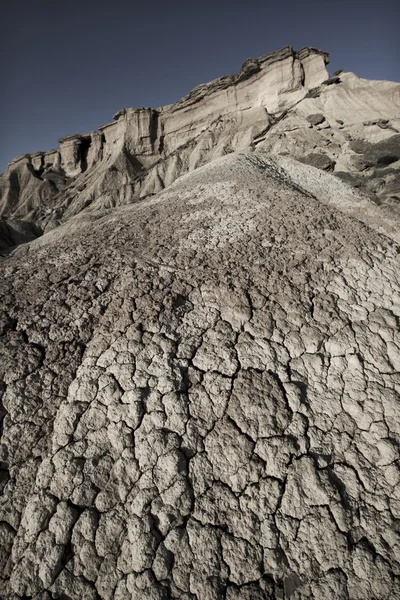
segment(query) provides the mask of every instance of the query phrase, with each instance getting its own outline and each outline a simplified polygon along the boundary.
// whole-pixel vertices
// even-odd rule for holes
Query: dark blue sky
[[[59,137],[73,133],[85,133],[111,120],[114,112],[123,107],[159,106],[176,101],[196,85],[237,71],[245,59],[262,55],[287,45],[296,47],[313,46],[329,51],[331,57],[330,72],[342,68],[364,78],[400,80],[400,44],[399,40],[400,6],[399,0],[275,0],[271,1],[249,0],[242,2],[221,0],[146,2],[140,4],[133,0],[20,0],[16,2],[3,2],[0,11],[0,58],[2,87],[0,121],[0,173],[17,154],[55,148]]]

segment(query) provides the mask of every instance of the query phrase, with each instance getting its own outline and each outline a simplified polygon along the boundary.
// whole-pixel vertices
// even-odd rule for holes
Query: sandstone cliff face
[[[0,597],[9,600],[330,600],[400,599],[400,479],[399,470],[400,274],[399,181],[399,84],[361,80],[348,72],[328,80],[325,53],[309,48],[296,53],[289,47],[260,59],[246,61],[239,73],[198,87],[176,104],[156,109],[124,109],[95,133],[63,137],[57,150],[16,158],[1,179],[1,249],[5,256],[0,263]]]
[[[185,170],[191,170],[213,158],[235,150],[249,148],[254,136],[269,127],[272,114],[278,114],[305,96],[310,87],[320,84],[328,75],[325,65],[328,60],[327,54],[314,49],[305,49],[297,53],[288,47],[264,57],[247,61],[237,75],[224,77],[196,88],[187,96],[175,104],[157,109],[124,109],[115,114],[114,121],[87,135],[72,135],[61,139],[59,150],[20,157],[12,162],[0,182],[0,215],[7,218],[23,218],[49,228],[89,207],[100,209],[131,202],[136,198],[152,194],[169,185]]]
[[[177,103],[157,109],[123,109],[115,114],[114,121],[89,134],[68,136],[61,139],[58,150],[19,157],[12,162],[0,181],[0,215],[4,218],[22,219],[32,223],[31,230],[49,230],[84,210],[105,210],[155,193],[168,186],[185,171],[190,171],[218,157],[234,151],[258,149],[277,154],[288,154],[324,169],[332,170],[355,186],[367,190],[376,201],[397,206],[399,195],[400,138],[394,135],[400,130],[400,85],[387,82],[370,82],[345,73],[330,80],[326,67],[329,58],[326,53],[308,47],[296,53],[290,46],[281,51],[246,61],[237,75],[224,77],[198,87]],[[360,152],[356,145],[359,140],[369,143],[369,154],[376,152],[375,161],[364,161],[365,146]],[[390,156],[389,164],[378,162]],[[320,118],[319,122],[313,124],[312,116]]]

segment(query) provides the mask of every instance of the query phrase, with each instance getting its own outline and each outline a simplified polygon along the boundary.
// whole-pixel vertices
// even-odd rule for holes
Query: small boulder
[[[320,153],[312,153],[298,160],[301,162],[313,166],[317,168],[325,171],[332,172],[334,169],[336,162],[328,156],[324,154]]]
[[[389,120],[383,119],[379,119],[376,123],[379,127],[383,129],[387,129],[389,125]]]
[[[305,98],[317,98],[320,96],[321,92],[320,88],[318,87],[317,87],[309,90],[310,91],[306,94]]]
[[[320,124],[324,122],[325,121],[325,117],[320,113],[316,113],[308,116],[306,118],[311,125],[315,126]]]
[[[340,77],[336,76],[333,77],[328,79],[323,82],[322,81],[322,85],[328,85],[339,84],[341,81]]]

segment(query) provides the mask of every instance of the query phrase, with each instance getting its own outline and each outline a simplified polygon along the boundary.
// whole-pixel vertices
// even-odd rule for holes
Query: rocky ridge
[[[395,157],[397,84],[365,82],[350,74],[338,74],[340,80],[317,85],[327,60],[324,52],[287,50],[247,64],[236,78],[223,78],[196,89],[180,103],[164,108],[165,162],[150,164],[160,139],[144,128],[139,155],[128,154],[131,122],[142,123],[142,111],[122,111],[110,127],[114,155],[88,162],[84,171],[74,175],[74,162],[61,157],[37,179],[32,156],[12,171],[20,186],[12,219],[49,229],[44,235],[17,248],[0,263],[1,486],[0,499],[0,597],[8,599],[65,600],[269,600],[400,599],[400,500],[399,443],[400,301],[398,216],[386,193],[395,180],[381,156]],[[278,95],[260,85],[260,92],[270,99],[270,130],[254,129],[240,152],[220,151],[226,141],[239,145],[254,123],[243,107],[232,117],[232,127],[209,128],[174,155],[173,138],[204,126],[203,101],[208,101],[207,115],[226,93],[244,99],[232,86],[248,85],[264,71],[272,83],[279,80]],[[150,158],[136,196],[113,201],[102,186],[84,208],[70,193],[74,185],[91,184],[112,166],[132,184],[133,157]],[[372,164],[383,183],[377,192],[372,189],[367,169],[358,173],[368,194],[354,188],[353,157]],[[23,195],[30,186],[51,186],[44,174],[66,178],[52,200],[44,190],[40,201]],[[207,163],[195,169],[196,146],[206,139],[210,141],[198,161]],[[306,87],[298,62],[310,65],[311,87]],[[332,125],[339,111],[349,114],[347,125]],[[165,189],[147,188],[156,172]],[[173,111],[181,115],[180,135],[173,128]],[[311,166],[315,153],[334,161]],[[171,182],[166,177],[168,160],[176,160]],[[41,203],[54,202],[48,221]],[[320,140],[316,153],[306,140]],[[301,87],[291,87],[300,71]]]
[[[237,75],[224,77],[198,87],[177,103],[157,109],[123,109],[115,114],[114,121],[89,134],[63,137],[57,150],[16,157],[0,180],[0,213],[2,230],[8,233],[0,245],[5,249],[12,240],[18,243],[36,237],[38,230],[47,231],[83,211],[106,210],[118,205],[134,202],[167,187],[183,173],[233,151],[260,150],[297,157],[315,166],[334,172],[355,186],[367,189],[377,202],[387,204],[397,211],[398,200],[400,145],[400,85],[387,82],[378,85],[345,73],[330,79],[326,66],[329,59],[325,52],[310,48],[295,52],[290,46],[261,58],[246,61]]]

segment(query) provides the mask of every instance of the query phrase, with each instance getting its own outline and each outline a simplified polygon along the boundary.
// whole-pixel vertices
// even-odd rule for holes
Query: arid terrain
[[[364,80],[346,71],[328,75],[328,54],[310,47],[297,52],[288,48],[244,63],[239,73],[199,86],[179,102],[162,108],[120,109],[112,122],[91,133],[62,138],[59,149],[16,157],[0,179],[0,419],[0,597],[6,600],[28,599],[43,600],[392,600],[400,598],[400,327],[400,83]]]

